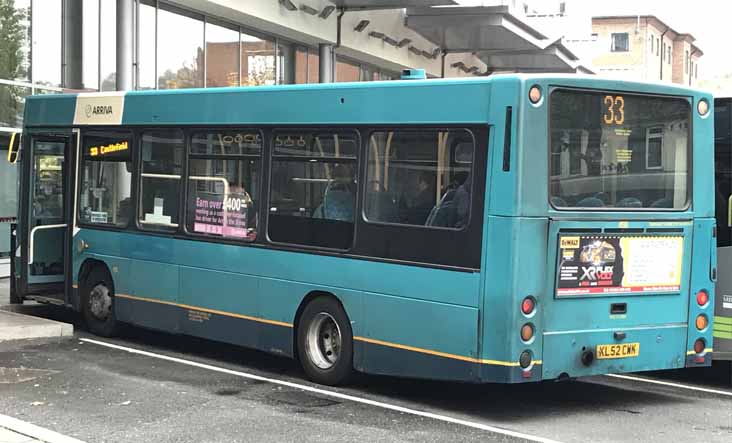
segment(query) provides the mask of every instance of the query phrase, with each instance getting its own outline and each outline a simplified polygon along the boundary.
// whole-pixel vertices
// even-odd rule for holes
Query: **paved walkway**
[[[24,315],[18,312],[8,312],[20,310],[20,305],[9,305],[9,279],[0,279],[0,341],[32,339],[43,338],[54,338],[69,337],[73,336],[73,325],[43,318],[31,315]],[[23,311],[30,313],[37,306],[23,306]],[[38,309],[44,306],[37,305]],[[4,443],[1,439],[0,443]]]

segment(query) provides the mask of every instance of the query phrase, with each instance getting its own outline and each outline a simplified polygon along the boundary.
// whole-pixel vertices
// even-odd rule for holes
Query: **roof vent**
[[[401,80],[422,80],[426,79],[426,71],[423,69],[403,69],[401,75]]]

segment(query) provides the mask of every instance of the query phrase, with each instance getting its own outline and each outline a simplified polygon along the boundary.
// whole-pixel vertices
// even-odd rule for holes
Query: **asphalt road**
[[[721,391],[717,394],[608,377],[596,377],[567,382],[514,385],[473,385],[361,376],[348,388],[324,388],[307,382],[296,362],[241,348],[195,339],[129,328],[120,338],[101,341],[152,353],[144,356],[83,340],[97,338],[80,331],[72,340],[46,342],[0,343],[0,367],[21,369],[0,369],[0,412],[88,442],[101,442],[370,441],[518,441],[522,439],[500,433],[500,429],[520,432],[536,438],[568,442],[607,441],[631,441],[654,442],[683,441],[732,442],[732,390],[724,374],[704,371],[661,374],[666,381],[694,384]],[[53,308],[37,307],[35,313],[61,320],[74,320],[70,313]],[[326,390],[310,393],[299,388],[245,377],[242,373]],[[435,415],[428,417],[364,403],[360,399]],[[329,392],[357,397],[351,400],[332,396]],[[463,420],[463,424],[449,423],[444,418]],[[162,360],[158,355],[182,359],[178,361]],[[209,367],[192,366],[186,362]]]

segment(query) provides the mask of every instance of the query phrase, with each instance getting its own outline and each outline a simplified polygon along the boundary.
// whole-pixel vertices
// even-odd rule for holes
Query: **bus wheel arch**
[[[118,329],[118,323],[116,319],[114,304],[114,298],[115,290],[112,275],[106,263],[98,260],[90,259],[83,263],[79,273],[79,310],[88,329],[96,335],[107,337],[114,336]]]
[[[323,291],[312,291],[306,295],[298,307],[295,318],[293,351],[308,377],[315,382],[328,385],[338,385],[346,383],[351,377],[353,373],[353,336],[350,319],[340,299],[332,293]]]

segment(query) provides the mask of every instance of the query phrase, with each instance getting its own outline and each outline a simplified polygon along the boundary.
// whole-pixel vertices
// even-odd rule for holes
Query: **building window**
[[[302,130],[298,131],[277,131],[274,136],[271,173],[268,234],[271,241],[344,250],[350,248],[353,242],[357,187],[357,156],[359,144],[357,134],[347,130],[328,131]]]
[[[205,48],[206,54],[206,78],[205,87],[212,87],[239,86],[240,82],[239,51],[240,47],[239,38],[239,29],[233,29],[230,25],[220,24],[211,20],[207,20],[205,31],[206,44]]]
[[[188,176],[188,196],[186,229],[191,233],[209,236],[243,240],[255,240],[257,232],[257,214],[259,204],[262,137],[258,131],[246,130],[223,130],[214,132],[203,132],[194,134],[191,139]]]
[[[201,16],[161,4],[158,12],[157,47],[157,61],[158,89],[177,89],[199,87],[203,87],[204,61],[203,45],[204,33],[204,24]]]
[[[100,1],[100,30],[99,34],[100,42],[100,89],[103,91],[111,91],[116,90],[116,32],[110,30],[116,30],[116,2]]]
[[[656,38],[656,54],[657,56],[660,55],[660,51],[661,47],[660,39],[658,38]]]
[[[57,1],[51,2],[42,2],[36,1],[31,14],[33,39],[31,48],[32,60],[32,81],[37,84],[57,87],[61,85],[61,49],[62,29],[61,25],[62,7],[62,2]],[[7,32],[3,28],[3,33]]]
[[[662,169],[663,127],[654,127],[652,128],[648,128],[646,134],[646,169]]]
[[[81,174],[80,205],[79,219],[84,223],[107,225],[122,227],[127,226],[134,207],[130,199],[132,158],[131,152],[132,138],[129,133],[97,133],[84,134],[82,153],[83,163]]]
[[[245,86],[274,85],[275,83],[276,68],[275,45],[274,39],[268,39],[248,34],[241,33],[241,84]]]
[[[142,133],[141,147],[142,161],[139,213],[139,220],[142,227],[154,229],[174,229],[178,227],[180,186],[183,160],[183,148],[184,144],[182,131],[176,130],[157,130]]]
[[[83,0],[82,25],[82,64],[82,78],[83,88],[89,90],[99,90],[99,6],[100,8],[99,0]]]
[[[470,213],[470,199],[472,183],[470,175],[473,161],[474,145],[472,135],[463,130],[376,131],[370,135],[368,146],[367,189],[364,212],[367,220],[374,222],[460,229],[468,224]]]
[[[698,78],[698,63],[697,63],[694,68],[695,68],[694,71],[694,77],[697,78]]]
[[[690,64],[689,55],[689,50],[685,51],[685,61],[684,65],[685,69],[685,73],[688,74],[689,72],[689,62]]]
[[[654,51],[654,38],[652,34],[650,37],[650,51],[652,55]]]
[[[156,18],[157,12],[154,0],[143,0],[138,5],[138,24],[137,53],[137,88],[143,90],[156,89],[156,72],[155,74],[156,62],[155,44],[156,36]]]
[[[670,64],[671,64],[672,60],[672,54],[671,49],[673,48],[669,45],[667,48],[667,63]]]
[[[664,41],[663,44],[661,55],[661,60],[662,62],[665,61],[666,55],[666,45]]]
[[[611,52],[629,52],[629,38],[628,33],[611,33]]]

